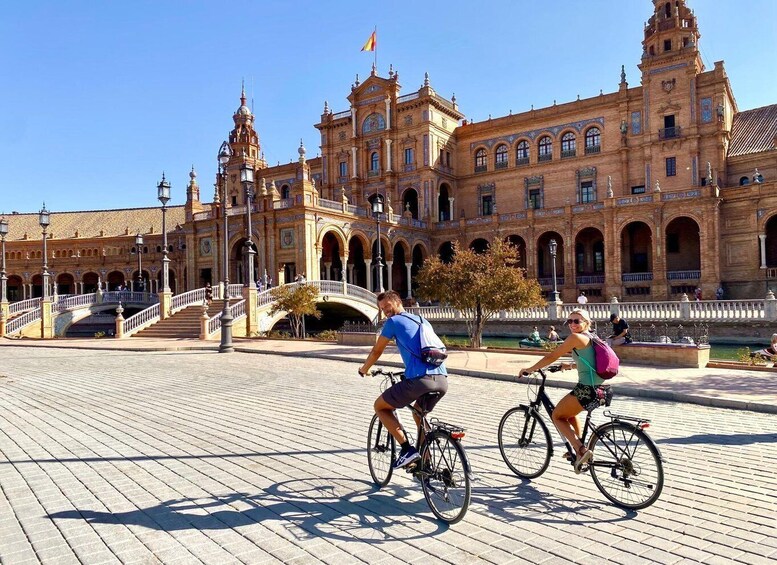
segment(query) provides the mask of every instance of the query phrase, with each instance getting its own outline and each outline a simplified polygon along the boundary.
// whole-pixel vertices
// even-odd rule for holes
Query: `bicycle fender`
[[[660,448],[656,442],[643,430],[639,430],[645,434],[645,437],[655,449],[661,462],[666,462],[666,461]],[[623,420],[616,419],[611,422],[606,423],[599,426],[595,429],[597,430],[611,423],[617,422],[620,424],[633,429],[634,430],[641,429],[635,425],[630,422]]]

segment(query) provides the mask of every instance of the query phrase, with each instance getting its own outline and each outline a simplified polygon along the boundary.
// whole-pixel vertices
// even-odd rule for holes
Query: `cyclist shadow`
[[[512,485],[495,485],[473,486],[472,493],[472,503],[484,506],[493,517],[509,522],[524,520],[545,524],[583,524],[607,522],[617,522],[634,518],[638,515],[636,511],[617,508],[606,502],[591,500],[575,500],[558,496],[544,492],[535,487],[531,480],[523,479],[504,473],[497,474],[517,482]],[[596,517],[589,515],[590,510],[597,510],[604,507],[613,508],[622,511],[623,515],[603,518],[598,513]]]
[[[402,539],[420,539],[447,530],[447,525],[436,521],[431,515],[423,516],[424,511],[429,511],[423,498],[413,501],[402,501],[412,492],[418,494],[420,488],[410,489],[399,486],[391,486],[378,490],[372,483],[340,478],[311,478],[291,480],[269,486],[254,494],[240,492],[196,498],[181,498],[164,501],[154,506],[123,512],[116,512],[79,509],[52,513],[47,516],[50,520],[79,519],[91,523],[122,525],[134,525],[169,532],[187,530],[221,530],[267,523],[277,524],[299,540],[325,538],[346,541],[358,540],[373,544],[396,539],[397,533],[391,534],[392,529],[402,531]],[[408,527],[418,533],[407,537]]]

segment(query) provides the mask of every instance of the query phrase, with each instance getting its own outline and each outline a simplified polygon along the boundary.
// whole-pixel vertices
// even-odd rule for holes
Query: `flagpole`
[[[376,75],[377,73],[377,26],[375,26],[374,29],[374,33],[373,37],[375,38],[374,61],[374,65],[376,70]]]

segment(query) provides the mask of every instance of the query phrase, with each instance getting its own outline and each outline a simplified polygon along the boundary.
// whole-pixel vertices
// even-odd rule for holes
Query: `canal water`
[[[710,358],[718,360],[737,360],[737,352],[748,347],[750,351],[755,351],[768,346],[768,342],[750,343],[719,343],[715,342],[711,344]],[[487,347],[518,348],[519,339],[511,337],[483,337],[483,345]],[[445,338],[450,344],[465,346],[469,344],[469,337],[460,335],[446,335]]]

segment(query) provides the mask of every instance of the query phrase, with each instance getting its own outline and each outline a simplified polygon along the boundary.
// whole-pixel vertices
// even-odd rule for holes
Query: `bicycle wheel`
[[[374,415],[369,427],[367,452],[369,469],[373,480],[378,486],[382,487],[387,485],[392,475],[395,458],[396,445],[393,437],[382,424],[376,415]]]
[[[471,499],[471,491],[470,478],[464,464],[466,457],[462,447],[459,442],[450,437],[449,433],[437,431],[430,434],[425,440],[420,451],[422,466],[417,475],[421,480],[424,496],[435,516],[444,522],[452,524],[460,521],[466,513]]]
[[[650,437],[644,431],[631,424],[617,421],[601,425],[596,429],[589,442],[589,448],[594,454],[590,467],[590,471],[594,482],[604,496],[618,506],[630,509],[642,509],[654,503],[660,496],[664,481],[663,467],[658,449]]]
[[[537,478],[548,469],[551,456],[551,439],[549,431],[543,420],[534,413],[530,413],[526,407],[516,407],[507,411],[501,419],[498,430],[498,442],[501,454],[509,469],[518,476],[527,479]]]

